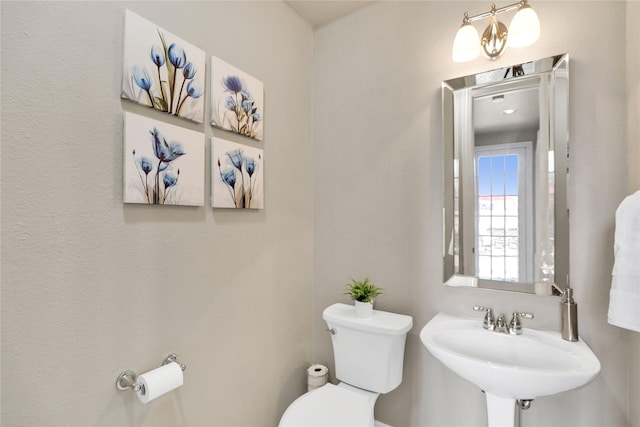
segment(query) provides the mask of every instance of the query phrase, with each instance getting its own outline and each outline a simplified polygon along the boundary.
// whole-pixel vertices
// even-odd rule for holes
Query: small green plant
[[[365,302],[372,302],[377,296],[382,294],[382,288],[379,288],[369,282],[369,278],[368,277],[361,281],[357,281],[352,278],[350,283],[346,285],[348,289],[345,295],[349,295],[354,301]]]

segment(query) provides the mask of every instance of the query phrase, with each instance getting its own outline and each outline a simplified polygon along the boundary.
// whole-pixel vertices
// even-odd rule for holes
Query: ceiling
[[[500,96],[487,96],[474,98],[473,116],[474,130],[477,133],[490,133],[510,131],[521,129],[538,129],[540,125],[539,89],[537,85],[523,89],[507,91],[502,92]],[[505,110],[513,110],[513,113],[509,114],[505,113]]]
[[[285,2],[305,20],[311,24],[315,28],[325,25],[375,1],[376,0],[285,0]]]

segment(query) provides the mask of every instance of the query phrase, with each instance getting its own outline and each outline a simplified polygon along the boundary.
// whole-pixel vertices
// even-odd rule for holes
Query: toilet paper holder
[[[130,370],[126,370],[119,375],[116,381],[116,388],[119,390],[123,390],[132,389],[136,392],[140,390],[143,386],[137,383],[137,375],[134,371]],[[163,359],[161,366],[163,366],[173,362],[177,363],[180,367],[182,371],[186,371],[186,364],[180,363],[176,353],[171,353]]]

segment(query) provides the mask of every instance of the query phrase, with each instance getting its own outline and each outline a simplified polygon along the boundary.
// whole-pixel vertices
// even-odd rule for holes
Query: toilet
[[[410,316],[375,310],[372,317],[365,318],[357,317],[353,305],[337,303],[326,308],[322,314],[331,334],[335,365],[335,378],[341,382],[336,386],[330,383],[310,391],[296,399],[287,409],[280,420],[279,427],[305,426],[374,426],[374,406],[378,396],[390,392],[399,386],[402,381],[405,343],[407,332],[412,328],[412,320]]]

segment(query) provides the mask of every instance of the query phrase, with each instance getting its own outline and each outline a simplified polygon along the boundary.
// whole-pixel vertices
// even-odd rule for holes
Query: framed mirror
[[[569,268],[569,213],[567,199],[569,140],[569,111],[568,107],[569,67],[568,55],[564,54],[445,81],[442,86],[444,157],[444,205],[443,214],[444,236],[443,259],[444,283],[449,286],[467,286],[551,295],[567,287]]]

